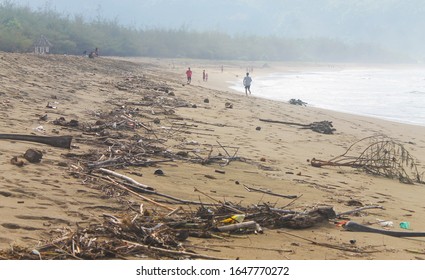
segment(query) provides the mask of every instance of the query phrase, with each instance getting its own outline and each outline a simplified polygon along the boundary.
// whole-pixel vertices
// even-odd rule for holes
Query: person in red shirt
[[[187,80],[187,84],[190,84],[191,82],[192,74],[192,70],[191,72],[190,66],[186,72]]]

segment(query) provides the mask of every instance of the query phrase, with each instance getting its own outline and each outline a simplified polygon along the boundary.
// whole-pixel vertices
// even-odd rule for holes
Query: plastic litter
[[[378,222],[380,226],[385,227],[393,227],[394,223],[391,221],[389,221],[377,219]]]
[[[405,229],[410,229],[410,223],[408,222],[401,222],[400,224],[400,228]]]
[[[221,221],[223,223],[242,223],[244,221],[245,217],[245,215],[243,214],[236,214],[238,215],[234,215]]]

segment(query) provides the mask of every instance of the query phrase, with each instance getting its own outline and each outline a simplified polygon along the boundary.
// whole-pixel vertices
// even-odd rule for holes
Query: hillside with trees
[[[90,20],[78,15],[64,15],[50,8],[34,10],[27,6],[16,5],[9,1],[4,1],[0,7],[0,50],[8,52],[29,52],[33,51],[34,42],[43,34],[52,44],[51,53],[79,55],[98,47],[101,55],[112,56],[143,56],[177,58],[182,57],[204,59],[231,60],[297,61],[362,62],[401,62],[412,61],[405,55],[390,51],[379,46],[362,43],[349,43],[328,37],[311,37],[305,38],[283,37],[275,35],[256,35],[230,34],[219,31],[201,31],[188,28],[184,26],[177,28],[138,28],[121,25],[117,19],[110,20],[100,17]]]

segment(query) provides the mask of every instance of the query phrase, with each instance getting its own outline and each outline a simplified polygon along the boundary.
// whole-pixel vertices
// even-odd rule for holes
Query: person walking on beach
[[[246,97],[247,95],[248,97],[248,91],[249,93],[250,94],[251,94],[250,87],[252,82],[252,78],[250,77],[248,72],[247,71],[246,75],[243,80],[243,84],[245,88]]]
[[[191,72],[190,66],[186,72],[187,80],[187,84],[190,84],[191,82],[192,74],[192,70]]]
[[[206,79],[206,73],[204,69],[203,71],[203,80],[205,83]]]

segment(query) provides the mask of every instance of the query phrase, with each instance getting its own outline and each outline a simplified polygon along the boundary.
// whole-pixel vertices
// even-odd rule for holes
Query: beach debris
[[[25,159],[31,163],[37,163],[41,162],[42,156],[43,158],[43,153],[41,151],[33,149],[29,149],[25,152],[24,157]]]
[[[164,170],[158,169],[154,171],[154,175],[160,176],[164,176],[165,175],[163,171]]]
[[[72,136],[39,136],[31,135],[11,134],[0,134],[0,139],[14,140],[21,141],[26,141],[40,143],[49,145],[54,147],[65,148],[70,149],[71,146]]]
[[[77,120],[72,120],[68,122],[64,117],[61,117],[53,121],[53,124],[68,127],[78,127],[79,123]]]
[[[19,167],[21,167],[25,165],[25,162],[21,159],[16,156],[12,157],[11,161],[10,159],[11,164],[15,165]]]
[[[225,108],[232,109],[233,108],[233,104],[229,102],[226,102],[225,104]]]
[[[379,209],[383,210],[385,208],[379,205],[370,205],[368,206],[360,207],[353,210],[351,210],[344,212],[339,213],[336,215],[338,218],[343,216],[348,215],[356,214],[362,211],[366,210],[375,209]]]
[[[46,131],[42,125],[39,126],[33,129],[35,131],[40,133],[44,133]]]
[[[399,228],[406,229],[410,229],[410,224],[411,223],[407,222],[403,221],[405,222],[400,222],[399,226],[401,227]]]
[[[391,231],[382,229],[378,229],[362,225],[352,221],[345,221],[342,225],[345,230],[355,232],[364,232],[375,233],[396,237],[425,237],[425,232],[417,232],[395,231]]]
[[[301,101],[303,100],[297,99],[290,99],[289,102],[289,104],[293,105],[306,106],[308,103]]]
[[[230,217],[220,221],[222,223],[228,224],[241,223],[243,222],[246,216],[245,214],[237,214]]]
[[[393,227],[394,225],[393,221],[389,221],[380,219],[376,219],[378,224],[382,227]]]
[[[257,189],[258,188],[249,187],[245,185],[244,184],[245,189],[249,192],[258,192],[266,194],[273,196],[275,196],[290,199],[294,199],[299,197],[296,195],[284,195],[275,193],[269,190]]]
[[[257,165],[261,169],[268,170],[266,166],[258,165],[258,157],[255,161],[237,156],[239,148],[218,142],[214,145],[187,139],[186,135],[202,134],[201,130],[214,131],[209,128],[203,128],[202,124],[223,127],[228,125],[209,123],[183,119],[175,114],[175,107],[190,107],[190,103],[166,94],[166,86],[154,85],[144,77],[130,77],[130,79],[117,84],[127,91],[133,91],[142,97],[136,102],[126,102],[119,98],[111,100],[110,104],[115,106],[111,111],[91,111],[91,117],[88,121],[70,122],[60,117],[55,124],[63,126],[73,126],[72,130],[79,134],[77,141],[92,148],[62,155],[71,162],[67,165],[70,173],[92,187],[104,191],[106,195],[117,198],[126,205],[121,212],[105,213],[99,223],[89,223],[79,226],[75,229],[61,229],[51,234],[58,234],[57,238],[51,238],[43,245],[29,249],[14,247],[12,251],[0,251],[0,256],[5,256],[9,259],[39,259],[131,259],[145,257],[156,259],[179,259],[183,258],[202,259],[218,259],[214,257],[194,253],[187,238],[229,238],[233,235],[262,233],[263,229],[290,228],[300,229],[324,225],[336,215],[331,206],[321,207],[314,206],[300,210],[286,209],[293,201],[279,208],[276,203],[263,202],[259,205],[242,205],[241,201],[235,202],[229,201],[229,197],[219,198],[217,192],[213,195],[209,192],[195,189],[196,194],[205,198],[196,200],[183,199],[159,192],[160,186],[154,188],[120,173],[117,169],[124,169],[125,174],[132,174],[141,178],[141,167],[155,166],[155,170],[166,170],[158,167],[161,163],[180,160],[187,162],[202,164],[217,164],[211,170],[216,170],[217,177],[225,171],[217,169],[236,161]],[[251,196],[257,195],[261,198],[271,196],[297,199],[301,196],[281,195],[265,189],[248,187]],[[161,127],[155,125],[155,119],[161,120]],[[30,254],[34,249],[40,254]],[[134,170],[128,166],[138,166]]]
[[[207,98],[205,98],[204,101],[204,103],[209,103],[209,99]]]
[[[48,102],[46,106],[46,108],[54,109],[58,108],[55,106],[50,104],[50,102]]]
[[[392,139],[384,135],[378,135],[364,138],[352,144],[343,154],[328,160],[321,160],[313,158],[310,162],[313,167],[334,166],[343,167],[343,166],[361,169],[370,174],[376,175],[398,180],[403,183],[409,184],[420,183],[425,183],[422,178],[422,174],[419,173],[416,161],[404,147],[404,146]],[[359,154],[354,154],[356,152]]]
[[[288,122],[275,120],[265,119],[258,119],[261,121],[271,123],[277,123],[282,124],[300,126],[302,130],[303,129],[309,129],[315,132],[321,133],[324,134],[333,134],[336,130],[333,126],[331,121],[323,121],[315,122],[308,124],[304,124],[292,122]]]
[[[336,218],[336,214],[332,206],[323,206],[321,207],[317,207],[311,210],[297,213],[293,213],[282,215],[279,219],[275,220],[274,226],[279,228],[284,227],[282,228],[303,229],[308,228],[330,221],[328,220]]]
[[[254,232],[263,233],[263,230],[259,224],[254,221],[247,221],[249,222],[245,222],[229,225],[221,226],[217,227],[218,231],[223,232],[235,231],[243,229],[251,229],[256,231]]]
[[[256,128],[257,131],[260,131],[261,129],[260,125],[259,127],[258,125]]]

